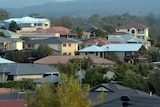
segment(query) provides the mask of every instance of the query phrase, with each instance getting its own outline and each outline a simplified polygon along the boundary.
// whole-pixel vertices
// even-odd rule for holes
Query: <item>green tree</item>
[[[160,96],[160,84],[159,86],[160,82],[160,72],[158,71],[159,72],[152,73],[149,77],[149,82],[154,88],[156,92],[156,94]]]
[[[116,26],[114,25],[108,24],[106,25],[102,28],[108,32],[108,33],[112,33],[116,31]]]
[[[101,29],[94,29],[91,31],[91,35],[94,37],[105,37],[106,39],[107,32],[105,30]]]
[[[126,72],[124,76],[124,79],[122,80],[122,84],[126,86],[130,87],[134,89],[138,89],[144,91],[148,91],[149,87],[148,89],[148,85],[146,79],[139,74],[137,74],[131,70],[126,70]]]
[[[7,28],[11,31],[16,32],[17,29],[18,31],[18,26],[16,22],[15,21],[11,21],[10,25],[9,23],[9,28]]]
[[[45,57],[49,55],[52,55],[52,51],[53,53],[52,49],[53,48],[51,48],[46,44],[40,44],[36,50],[34,51],[33,52],[33,57],[36,57],[38,59]]]
[[[0,36],[3,37],[5,37],[5,34],[2,32],[0,32]]]
[[[77,38],[82,38],[83,33],[83,29],[82,26],[78,25],[76,25],[72,28],[71,33]]]
[[[0,21],[2,21],[9,18],[10,17],[10,13],[3,9],[0,9]]]
[[[107,71],[107,70],[100,67],[93,67],[95,68],[88,69],[86,72],[85,78],[81,81],[86,84],[90,84],[92,86],[99,85],[97,84],[108,82],[109,81],[108,78],[104,78],[104,73],[108,72]]]
[[[61,77],[61,84],[57,85],[52,85],[54,84],[44,82],[41,87],[37,87],[36,90],[36,94],[34,98],[33,99],[32,103],[28,103],[31,101],[27,100],[27,103],[28,101],[27,107],[90,107],[92,104],[92,102],[86,98],[88,94],[89,88],[89,86],[87,85],[83,85],[78,83],[77,79],[76,79],[73,77],[69,77],[66,75],[62,74]]]
[[[28,62],[29,62],[28,59],[29,56],[30,58],[31,54],[32,53],[28,52],[16,51],[18,50],[10,52],[7,54],[6,55],[7,59],[17,62],[21,63]]]

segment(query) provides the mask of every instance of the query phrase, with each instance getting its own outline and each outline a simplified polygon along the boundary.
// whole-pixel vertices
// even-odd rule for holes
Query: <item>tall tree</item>
[[[82,38],[83,33],[83,29],[82,26],[78,25],[75,25],[72,29],[71,31],[73,35],[77,38]]]
[[[0,9],[0,21],[2,21],[9,18],[10,17],[10,13],[3,9]]]
[[[43,83],[41,87],[37,87],[36,92],[36,94],[34,98],[32,99],[34,99],[31,104],[27,99],[28,105],[27,107],[90,107],[92,103],[91,101],[86,98],[88,94],[89,88],[89,86],[87,85],[83,85],[78,83],[77,79],[76,79],[73,77],[68,77],[67,75],[61,74],[61,84],[56,86],[50,83]]]
[[[11,21],[11,23],[9,25],[9,30],[15,32],[16,32],[17,29],[18,31],[18,26],[16,22],[15,21]]]

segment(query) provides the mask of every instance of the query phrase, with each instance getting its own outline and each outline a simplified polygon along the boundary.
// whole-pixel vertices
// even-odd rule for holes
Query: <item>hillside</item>
[[[67,15],[67,16],[80,17],[88,17],[96,13],[101,15],[104,16],[109,15],[122,14],[126,12],[130,12],[132,14],[141,15],[145,15],[151,12],[155,14],[156,15],[160,15],[159,11],[158,10],[160,9],[159,5],[160,1],[158,0],[150,1],[152,0],[140,0],[142,1],[136,0],[133,1],[125,0],[86,0],[76,0],[78,1],[62,2],[49,2],[44,4],[32,6],[25,7],[19,8],[4,8],[12,14],[12,16],[22,16],[27,15],[33,13],[38,13],[43,15],[44,16],[49,17],[53,16],[57,17]]]

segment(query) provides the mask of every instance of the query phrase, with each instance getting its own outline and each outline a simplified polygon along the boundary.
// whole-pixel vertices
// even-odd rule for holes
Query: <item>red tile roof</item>
[[[23,104],[25,104],[25,101],[22,99],[18,99],[14,100],[0,100],[0,107],[27,107]]]
[[[95,39],[91,39],[80,44],[82,45],[83,44],[87,44],[94,43],[98,45],[102,45],[109,44],[111,43],[106,39],[97,38]]]
[[[70,33],[70,29],[60,26],[56,26],[46,29],[40,29],[36,31],[35,31],[31,33],[45,34],[53,34],[51,33],[55,34],[53,33],[59,33],[61,35],[68,35]]]
[[[53,64],[54,65],[60,62],[62,63],[66,63],[71,59],[77,58],[81,59],[87,56],[48,56],[46,57],[45,57],[36,61],[34,61],[34,63],[41,64]],[[108,65],[112,64],[116,64],[116,62],[106,59],[102,58],[95,57],[91,57],[93,61],[93,64],[107,64],[105,65],[110,64]]]
[[[9,88],[0,88],[0,94],[3,93],[10,93],[11,89]]]
[[[127,23],[126,23],[118,27],[118,29],[128,29],[132,28],[141,29],[145,29],[149,28],[141,24],[134,22],[129,22]]]

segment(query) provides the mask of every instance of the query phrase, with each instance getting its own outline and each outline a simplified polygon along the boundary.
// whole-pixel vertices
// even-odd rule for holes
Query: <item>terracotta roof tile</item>
[[[5,93],[10,93],[11,89],[9,88],[0,88],[0,94]]]
[[[17,99],[15,100],[0,100],[0,107],[25,107],[25,104],[24,106],[25,102],[25,101],[21,99]]]
[[[46,57],[45,57],[36,61],[34,61],[34,63],[41,64],[53,64],[54,65],[60,62],[63,63],[67,63],[70,59],[79,58],[81,59],[87,56],[48,56]],[[93,64],[116,64],[116,62],[102,58],[95,57],[91,57],[93,61]]]
[[[141,24],[134,22],[128,22],[130,23],[126,23],[118,27],[118,29],[129,29],[135,27],[133,28],[140,29],[144,29],[149,28]]]
[[[60,26],[56,26],[46,29],[40,29],[36,31],[32,32],[33,33],[46,34],[53,34],[51,33],[55,34],[53,33],[59,33],[61,35],[68,35],[70,33],[70,29]]]
[[[129,33],[123,32],[114,32],[108,35],[122,35],[127,34]]]
[[[111,43],[108,41],[109,40],[98,38],[94,39],[91,39],[82,43],[81,44],[81,45],[84,44],[94,43],[98,45],[102,45],[109,44]]]

